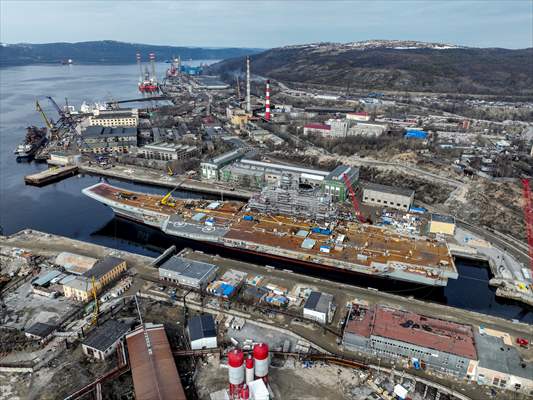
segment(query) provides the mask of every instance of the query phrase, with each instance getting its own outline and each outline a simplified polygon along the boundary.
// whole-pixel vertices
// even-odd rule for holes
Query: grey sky
[[[472,46],[518,48],[533,47],[533,0],[440,0],[410,1],[397,0],[325,1],[284,1],[280,0],[262,1],[214,1],[89,1],[42,1],[0,0],[0,41],[8,43],[27,42],[39,43],[60,41],[69,42],[106,39],[142,43],[195,46],[275,47],[284,45],[324,41],[345,42],[372,39],[406,39],[442,42]]]

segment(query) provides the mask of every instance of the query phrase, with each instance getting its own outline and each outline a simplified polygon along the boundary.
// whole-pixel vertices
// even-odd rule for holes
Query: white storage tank
[[[234,386],[238,386],[243,384],[245,380],[244,361],[244,355],[241,349],[232,349],[228,354],[229,380],[230,384]]]
[[[253,356],[249,355],[245,362],[246,372],[245,371],[246,379],[246,383],[248,383],[254,380],[255,379],[254,370],[254,361]]]
[[[268,344],[264,343],[261,343],[254,345],[253,350],[254,363],[255,375],[258,378],[264,378],[268,376],[269,360],[269,349]]]

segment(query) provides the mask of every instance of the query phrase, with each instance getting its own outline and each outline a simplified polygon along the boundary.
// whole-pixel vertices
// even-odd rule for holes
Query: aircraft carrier
[[[173,199],[170,194],[162,196],[129,191],[102,182],[82,190],[84,194],[112,208],[116,215],[159,229],[169,235],[274,259],[301,264],[307,267],[332,270],[339,274],[348,273],[395,280],[430,286],[446,286],[449,279],[457,279],[458,275],[453,258],[446,243],[422,237],[403,236],[382,228],[350,221],[339,217],[331,203],[313,193],[301,195],[288,188],[267,188],[248,202],[181,199]]]

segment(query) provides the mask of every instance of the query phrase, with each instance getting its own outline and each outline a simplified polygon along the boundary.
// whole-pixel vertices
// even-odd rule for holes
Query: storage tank
[[[246,357],[245,364],[246,370],[245,368],[246,383],[248,383],[254,380],[254,361],[253,357],[250,354],[247,359]]]
[[[254,346],[253,351],[255,375],[258,378],[264,378],[268,375],[269,359],[269,349],[268,344],[264,343],[260,343],[255,345]]]
[[[243,384],[245,379],[244,362],[244,355],[241,349],[232,349],[228,354],[229,379],[230,385],[237,386]]]

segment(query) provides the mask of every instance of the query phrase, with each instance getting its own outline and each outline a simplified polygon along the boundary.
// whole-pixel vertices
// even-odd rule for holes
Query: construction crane
[[[51,131],[55,128],[54,127],[47,117],[39,103],[37,99],[36,101],[36,109],[41,115],[48,129]]]
[[[522,182],[523,188],[524,208],[526,228],[526,234],[528,242],[528,250],[531,275],[533,278],[533,201],[529,179],[523,177]]]
[[[344,173],[342,176],[343,179],[346,187],[348,190],[351,201],[356,215],[360,223],[365,223],[365,220],[363,216],[360,211],[359,204],[356,197],[355,193],[349,180],[348,176]]]
[[[98,321],[99,307],[95,279],[94,275],[91,282],[92,284],[92,291],[94,302],[93,314],[92,321],[92,325],[96,325]]]

